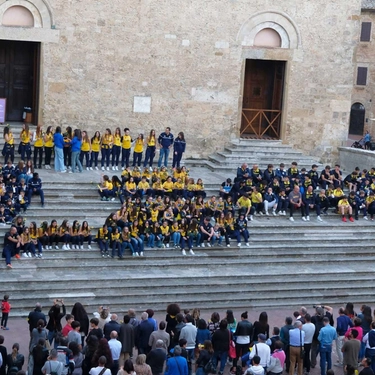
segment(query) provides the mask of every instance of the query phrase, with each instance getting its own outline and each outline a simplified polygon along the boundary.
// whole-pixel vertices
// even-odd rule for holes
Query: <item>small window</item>
[[[370,22],[362,22],[361,26],[361,30],[360,41],[363,42],[369,42],[371,39],[371,31],[372,23]]]
[[[367,74],[368,68],[366,67],[358,67],[357,70],[357,80],[356,84],[359,85],[365,86],[367,83]]]

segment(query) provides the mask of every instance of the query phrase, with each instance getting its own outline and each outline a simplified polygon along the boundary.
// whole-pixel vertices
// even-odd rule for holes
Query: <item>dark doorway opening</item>
[[[32,114],[32,123],[36,124],[38,121],[37,115],[38,103],[38,90],[40,59],[40,43],[34,42],[12,41],[0,40],[0,97],[7,99],[6,114],[6,121],[23,121],[23,117],[24,107],[30,107]]]
[[[284,82],[286,61],[260,60],[254,60],[250,59],[246,60],[244,84],[242,113],[241,128],[241,136],[245,137],[249,136],[255,138],[266,138],[279,139],[281,130],[281,120],[283,100]]]
[[[357,102],[358,103],[354,103],[351,107],[350,117],[349,134],[354,135],[360,135],[362,136],[364,132],[365,116],[365,108],[362,104]]]

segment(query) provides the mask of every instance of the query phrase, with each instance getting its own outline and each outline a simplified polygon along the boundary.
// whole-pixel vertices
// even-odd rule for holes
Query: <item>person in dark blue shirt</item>
[[[161,133],[158,138],[158,142],[160,147],[160,154],[158,164],[159,169],[162,165],[163,157],[164,159],[164,166],[167,167],[168,159],[171,146],[172,147],[174,140],[173,134],[171,133],[170,132],[170,127],[166,127],[165,132]]]
[[[178,137],[174,140],[173,147],[174,147],[173,158],[172,168],[176,168],[175,167],[179,168],[183,153],[185,152],[186,144],[186,143],[183,132],[179,132],[181,133],[178,133]]]
[[[42,187],[42,182],[40,178],[38,173],[34,173],[32,178],[29,182],[28,195],[29,204],[31,204],[31,199],[32,195],[39,195],[41,200],[42,207],[44,207],[44,193]]]

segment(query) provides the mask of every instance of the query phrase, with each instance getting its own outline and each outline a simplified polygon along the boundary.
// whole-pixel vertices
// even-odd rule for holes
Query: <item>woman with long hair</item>
[[[111,368],[113,364],[112,354],[109,346],[108,343],[107,339],[103,338],[102,337],[99,341],[98,346],[92,358],[91,362],[92,366],[96,366],[101,356],[105,356],[107,360],[106,364],[108,368]]]
[[[119,160],[121,151],[121,138],[122,140],[121,132],[121,128],[117,127],[113,136],[112,158],[112,170],[114,170],[118,171]]]
[[[64,173],[66,172],[66,168],[64,162],[64,155],[63,151],[64,147],[64,141],[63,137],[61,133],[61,128],[62,127],[58,126],[53,136],[53,140],[55,153],[54,163],[55,171],[59,172]]]
[[[140,167],[143,153],[144,139],[144,138],[143,134],[139,134],[135,142],[133,154],[133,167],[137,166],[136,165]]]
[[[82,370],[83,362],[84,358],[82,353],[81,353],[79,349],[79,345],[75,342],[70,342],[68,346],[68,347],[72,352],[74,363],[74,369],[72,373],[72,375],[82,375],[83,369]]]
[[[73,138],[70,142],[71,152],[71,171],[68,173],[76,173],[76,167],[78,167],[79,173],[82,173],[83,168],[80,160],[80,156],[82,141],[82,137],[81,130],[79,129],[75,129],[74,131]]]
[[[73,307],[71,313],[74,317],[74,320],[79,322],[80,324],[80,332],[82,340],[82,345],[83,347],[85,337],[88,335],[89,327],[89,320],[88,315],[84,307],[80,302],[76,302]]]
[[[259,316],[259,320],[254,322],[253,329],[253,336],[252,341],[257,342],[258,340],[258,335],[261,334],[265,334],[267,338],[271,337],[269,336],[269,332],[268,317],[267,312],[261,312]]]
[[[83,368],[83,375],[89,375],[90,370],[93,366],[92,365],[92,359],[98,347],[99,341],[96,335],[89,335],[87,339],[87,344],[84,348],[83,353],[84,357]],[[97,365],[96,363],[95,366]]]
[[[154,129],[152,129],[149,134],[146,141],[146,145],[147,145],[144,162],[144,167],[147,167],[147,163],[149,164],[150,170],[151,172],[152,170],[153,160],[155,156],[156,150],[156,134]]]
[[[93,170],[93,163],[96,171],[97,169],[98,171],[98,158],[101,146],[101,135],[99,131],[96,131],[94,135],[91,139],[91,147],[90,166],[90,170]]]
[[[3,132],[3,137],[5,141],[2,153],[4,157],[4,165],[10,159],[13,165],[14,159],[14,137],[9,126],[5,126]]]
[[[105,163],[108,171],[109,170],[110,158],[110,156],[113,144],[113,137],[109,128],[107,128],[104,133],[101,140],[101,151],[102,155],[101,164],[101,168],[104,172],[105,168]]]
[[[48,336],[48,332],[46,328],[45,327],[45,323],[43,319],[39,319],[37,322],[37,327],[32,330],[31,335],[29,350],[30,354],[33,350],[33,349],[38,343],[40,339],[47,340]]]
[[[49,355],[49,351],[47,349],[45,343],[47,342],[42,337],[37,343],[32,350],[32,356],[33,360],[32,373],[34,375],[44,375],[41,370],[47,360]],[[29,361],[29,369],[30,367],[31,361]],[[31,371],[29,371],[30,375]]]
[[[43,153],[44,139],[43,137],[44,135],[42,131],[42,125],[37,125],[35,134],[34,149],[34,155],[33,159],[34,161],[34,165],[41,169],[42,167]],[[39,159],[38,159],[38,155],[39,155]],[[38,163],[37,164],[37,159],[38,161]]]
[[[211,359],[213,355],[213,349],[212,342],[209,340],[205,340],[203,344],[203,349],[200,350],[198,360],[197,358],[196,365],[196,375],[206,375],[205,368],[205,367]]]
[[[19,353],[19,345],[18,343],[14,343],[12,347],[12,353],[8,354],[7,358],[6,363],[8,367],[7,373],[8,375],[15,374],[22,369],[25,360],[24,355],[23,355]]]
[[[68,126],[67,125],[66,130],[63,134],[64,145],[63,149],[64,161],[64,166],[69,169],[71,169],[71,143],[70,143],[73,137],[72,127]]]
[[[52,126],[48,126],[45,134],[44,135],[45,158],[45,169],[51,169],[51,165],[50,167],[51,162],[51,158],[54,145],[53,140],[53,135]]]
[[[62,329],[61,320],[66,314],[66,309],[64,303],[62,299],[60,300],[55,299],[53,305],[50,309],[48,315],[49,315],[49,319],[48,323],[46,327],[48,331],[48,339],[50,343],[52,345],[52,341],[56,338],[57,333],[61,332]],[[56,349],[57,345],[56,339],[54,343]],[[61,306],[62,308],[62,313],[61,310]]]
[[[32,134],[29,129],[29,125],[25,123],[26,124],[23,124],[22,130],[20,134],[20,140],[21,140],[18,151],[21,156],[21,160],[26,160],[25,157],[26,155],[27,161],[31,159],[31,147],[30,142],[32,135]]]
[[[177,137],[174,141],[173,146],[174,150],[173,155],[173,159],[172,168],[180,167],[180,163],[184,152],[185,152],[186,147],[186,143],[183,132],[179,132]]]
[[[91,142],[86,131],[82,131],[82,142],[81,147],[79,160],[83,166],[83,161],[85,158],[86,164],[86,170],[90,170],[90,156],[91,146]]]

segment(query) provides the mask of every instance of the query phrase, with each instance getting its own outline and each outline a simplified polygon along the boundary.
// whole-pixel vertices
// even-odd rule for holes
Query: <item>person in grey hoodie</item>
[[[260,364],[260,357],[257,355],[255,355],[252,359],[251,365],[246,371],[244,375],[264,375],[264,369]]]
[[[193,324],[193,319],[191,315],[186,315],[185,319],[186,323],[186,325],[182,328],[179,339],[186,339],[187,343],[186,347],[188,354],[188,361],[193,362],[194,357],[194,353],[196,342],[197,329]]]

